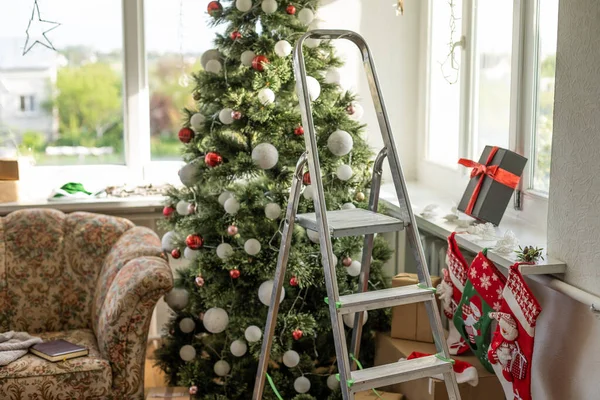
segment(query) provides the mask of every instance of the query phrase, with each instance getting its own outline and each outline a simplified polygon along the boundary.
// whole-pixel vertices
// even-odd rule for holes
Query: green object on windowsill
[[[106,194],[104,190],[96,193],[89,192],[84,188],[83,184],[74,182],[68,182],[59,188],[53,190],[48,198],[49,201],[57,201],[74,200],[87,199],[92,198],[101,197]]]

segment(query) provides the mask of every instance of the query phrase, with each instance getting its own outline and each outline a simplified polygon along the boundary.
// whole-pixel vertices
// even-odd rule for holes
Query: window
[[[19,97],[20,101],[20,111],[23,112],[30,112],[35,111],[35,96],[31,95],[27,96],[21,96]]]

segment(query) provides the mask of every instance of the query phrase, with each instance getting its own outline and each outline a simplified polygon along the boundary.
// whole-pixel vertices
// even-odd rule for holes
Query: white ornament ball
[[[351,276],[355,277],[359,275],[361,270],[361,263],[358,261],[354,260],[350,265],[350,266],[346,268],[347,273]]]
[[[292,51],[292,47],[290,43],[288,41],[284,40],[280,40],[275,44],[274,49],[276,55],[280,57],[286,57],[290,55]]]
[[[306,186],[303,192],[303,197],[307,200],[313,200],[314,198],[314,193],[315,195],[314,189],[312,185],[308,186]]]
[[[230,197],[232,198],[227,199],[224,204],[224,209],[227,213],[231,215],[235,215],[239,210],[240,209],[240,205],[238,201],[234,197]]]
[[[355,209],[356,207],[353,203],[349,202],[348,203],[344,203],[341,208],[342,209],[344,210]]]
[[[334,155],[339,156],[343,156],[349,153],[352,149],[353,145],[353,141],[352,137],[348,132],[341,130],[335,130],[329,137],[327,141],[327,147]]]
[[[331,375],[327,378],[327,387],[331,390],[333,391],[338,389],[340,385],[340,383],[337,378],[335,374]]]
[[[251,156],[254,162],[262,169],[271,169],[277,164],[278,160],[278,151],[272,144],[268,143],[261,143],[254,148],[252,152]]]
[[[189,333],[195,330],[195,322],[190,318],[185,318],[180,321],[179,326],[181,332],[185,333]]]
[[[214,74],[218,74],[221,72],[222,68],[220,61],[216,60],[211,60],[207,62],[205,69],[206,71]]]
[[[277,1],[273,0],[263,0],[261,6],[262,10],[267,14],[272,14],[277,11],[278,6]]]
[[[294,382],[294,388],[297,392],[301,394],[306,393],[310,390],[311,385],[309,379],[303,376],[297,378]]]
[[[183,200],[181,200],[177,203],[176,208],[177,213],[183,216],[189,215],[189,212],[188,207],[191,204]]]
[[[321,42],[321,40],[312,38],[309,38],[305,40],[305,42],[306,46],[310,48],[314,48],[318,47]]]
[[[250,10],[252,7],[252,0],[236,0],[236,1],[235,5],[238,10],[242,12],[246,12]]]
[[[214,333],[220,333],[224,331],[227,327],[229,322],[229,318],[227,313],[223,308],[213,307],[207,311],[204,315],[203,322],[204,326],[209,332]]]
[[[212,49],[203,53],[201,57],[201,64],[204,69],[206,69],[206,67],[209,61],[214,60],[219,60],[220,58],[220,54],[218,50],[216,49]]]
[[[189,187],[193,186],[197,181],[198,179],[197,173],[198,175],[198,163],[200,159],[197,159],[187,164],[180,169],[178,173],[181,183],[186,186]]]
[[[333,261],[333,266],[335,267],[337,265],[338,261],[338,259],[336,255],[334,254],[332,255]]]
[[[175,238],[176,240],[176,235],[174,231],[167,231],[163,236],[161,241],[162,243],[162,249],[168,252],[170,252],[176,248],[176,245],[174,244]]]
[[[224,360],[219,360],[214,364],[214,368],[213,369],[216,375],[219,376],[225,376],[230,372],[231,368],[228,362]]]
[[[200,252],[199,250],[195,250],[191,249],[188,247],[186,247],[183,254],[185,259],[191,260],[195,260],[198,256]]]
[[[233,193],[232,193],[228,191],[224,191],[219,195],[218,200],[219,204],[220,204],[223,206],[228,199],[233,197]]]
[[[199,131],[202,127],[206,119],[204,115],[200,113],[195,113],[190,119],[190,124],[195,131]]]
[[[316,231],[312,231],[314,230],[307,229],[306,232],[308,237],[311,242],[315,243],[319,243],[319,233]]]
[[[175,311],[181,310],[187,306],[189,299],[189,294],[186,289],[180,288],[174,288],[163,297],[168,306]]]
[[[248,327],[247,327],[245,331],[244,335],[247,341],[251,343],[256,342],[260,340],[262,336],[262,332],[260,328],[258,326],[252,325]]]
[[[232,246],[227,243],[222,243],[217,246],[216,253],[219,258],[224,260],[231,256],[234,252]]]
[[[249,239],[245,242],[244,247],[245,251],[250,255],[256,255],[260,252],[261,248],[261,246],[260,242],[256,239],[252,238],[253,239]]]
[[[273,91],[271,89],[267,88],[262,88],[258,93],[258,99],[261,104],[266,106],[267,105],[273,104],[275,100],[275,95]]]
[[[321,89],[319,82],[313,77],[311,76],[307,76],[306,78],[309,94],[311,101],[315,101],[320,95]]]
[[[281,207],[276,203],[268,203],[265,207],[265,215],[268,219],[273,220],[274,220],[278,219],[281,215]]]
[[[340,180],[345,181],[349,180],[353,175],[353,172],[352,167],[346,164],[341,164],[336,170],[336,175]]]
[[[364,114],[364,109],[360,104],[356,102],[352,102],[353,114],[350,115],[350,119],[357,121],[361,119]]]
[[[300,22],[305,25],[310,25],[313,20],[314,20],[315,16],[313,11],[307,8],[303,8],[303,9],[299,11],[297,15]]]
[[[259,288],[258,293],[259,300],[265,305],[268,306],[270,305],[271,294],[272,294],[274,282],[273,280],[269,280],[262,283]],[[280,304],[285,297],[285,288],[282,287],[280,298]]]
[[[247,344],[243,340],[237,340],[233,341],[230,346],[230,350],[232,354],[236,357],[241,357],[246,354],[247,350]]]
[[[296,351],[292,350],[287,350],[283,355],[283,362],[288,368],[292,368],[297,366],[299,364],[300,358],[299,354]]]
[[[338,69],[331,69],[326,72],[325,77],[324,79],[326,83],[331,84],[335,84],[339,85],[341,81],[341,75]]]
[[[352,314],[347,314],[343,315],[343,321],[346,326],[352,329],[354,325],[355,313],[350,313]],[[366,322],[367,322],[368,318],[368,313],[367,311],[363,311],[364,315],[363,320],[363,327]]]
[[[196,356],[196,351],[194,347],[190,345],[185,345],[181,347],[179,354],[181,359],[187,362],[192,361]]]
[[[234,119],[232,115],[233,110],[230,108],[223,108],[219,113],[219,119],[223,124],[228,125],[233,123]]]
[[[245,50],[241,55],[241,62],[244,66],[248,66],[248,67],[252,66],[252,62],[256,55],[252,50]]]

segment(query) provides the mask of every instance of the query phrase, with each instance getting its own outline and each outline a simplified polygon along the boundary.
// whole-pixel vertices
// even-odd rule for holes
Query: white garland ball
[[[216,307],[212,307],[204,315],[203,322],[204,326],[209,332],[214,333],[220,333],[224,331],[227,327],[229,322],[229,317],[227,313],[224,309]]]
[[[199,250],[195,250],[191,249],[188,247],[186,247],[183,254],[185,259],[190,260],[195,260],[198,256],[200,252]]]
[[[256,55],[252,50],[247,50],[242,53],[240,58],[243,65],[248,67],[252,66],[252,62]]]
[[[218,50],[216,49],[210,49],[202,54],[201,59],[201,64],[204,69],[206,69],[206,67],[209,61],[214,60],[219,60],[221,56]]]
[[[220,61],[216,60],[211,60],[207,62],[205,69],[206,71],[214,74],[218,74],[220,73],[222,69],[222,65]]]
[[[176,248],[176,245],[174,244],[175,238],[176,240],[176,235],[174,231],[167,231],[163,236],[161,241],[162,249],[168,252],[170,252]]]
[[[190,205],[191,204],[183,200],[181,200],[177,203],[176,208],[177,213],[183,216],[189,215],[190,214],[189,209],[188,209]]]
[[[253,150],[251,154],[252,160],[257,164],[259,168],[267,170],[273,168],[277,164],[279,156],[277,149],[272,144],[268,143],[261,143],[256,146]]]
[[[357,121],[361,119],[364,114],[364,109],[360,104],[356,102],[352,102],[353,114],[350,115],[350,119]]]
[[[225,201],[224,205],[224,209],[228,214],[233,215],[237,214],[240,208],[240,205],[238,201],[234,197],[230,197]]]
[[[189,187],[193,186],[197,181],[198,179],[198,163],[200,159],[192,161],[181,168],[178,173],[181,183],[186,186]]]
[[[352,167],[346,164],[341,164],[343,165],[338,166],[336,170],[336,175],[340,180],[345,181],[349,180],[353,175],[353,172]]]
[[[271,294],[272,294],[274,282],[273,280],[269,280],[262,283],[259,288],[258,293],[259,300],[265,305],[268,306],[270,305]],[[280,304],[285,297],[285,288],[282,287],[280,298]]]
[[[230,257],[234,252],[232,246],[227,243],[222,243],[217,246],[216,253],[219,258],[224,260]]]
[[[261,6],[262,10],[267,14],[272,14],[276,12],[278,7],[278,5],[277,1],[273,0],[263,0]]]
[[[314,230],[307,229],[306,232],[308,237],[311,242],[315,243],[319,243],[319,233],[316,231],[312,231]]]
[[[335,267],[337,265],[338,261],[338,259],[336,255],[334,254],[332,255],[333,261],[333,266]],[[323,259],[322,262],[323,264]]]
[[[252,238],[253,239],[249,239],[245,242],[244,247],[245,251],[250,255],[256,255],[260,252],[261,248],[261,246],[260,242],[256,239]]]
[[[242,12],[246,12],[250,10],[252,7],[252,0],[236,0],[236,1],[235,5],[238,10]]]
[[[354,260],[350,265],[350,266],[346,268],[346,271],[350,276],[355,277],[359,275],[361,270],[361,263],[358,261]]]
[[[276,203],[268,203],[265,207],[265,215],[268,219],[273,220],[274,220],[278,219],[281,215],[281,207]]]
[[[182,288],[174,288],[163,297],[168,306],[175,311],[183,310],[187,305],[189,300],[189,294],[187,290]]]
[[[194,113],[190,119],[190,124],[195,131],[199,131],[202,127],[206,119],[204,115],[200,113]]]
[[[271,89],[267,88],[264,88],[258,91],[258,99],[261,104],[266,106],[267,105],[273,104],[275,100],[275,94]]]
[[[310,390],[311,384],[308,378],[302,376],[297,378],[294,382],[294,388],[296,392],[301,394],[306,393]]]
[[[338,69],[329,69],[326,73],[324,79],[326,83],[331,84],[335,84],[340,85],[341,81],[341,75]]]
[[[218,200],[219,204],[220,204],[223,206],[228,199],[233,197],[233,193],[232,193],[228,191],[224,191],[219,195]]]
[[[327,379],[327,387],[331,390],[333,391],[339,388],[340,387],[340,383],[337,378],[335,374],[331,374]]]
[[[225,108],[220,111],[218,116],[220,121],[224,124],[227,125],[231,124],[235,121],[232,115],[233,110],[230,108]]]
[[[355,313],[350,313],[352,314],[344,314],[343,317],[343,321],[346,326],[352,329],[354,325]],[[368,313],[367,311],[363,311],[364,316],[363,319],[363,327],[366,322],[367,322],[368,318]]]
[[[233,341],[230,346],[230,350],[232,354],[236,357],[241,357],[246,354],[247,350],[247,344],[243,340],[237,340]]]
[[[274,49],[276,55],[280,57],[286,57],[290,55],[292,51],[292,47],[290,43],[288,41],[284,40],[280,40],[275,44]]]
[[[187,362],[192,361],[196,356],[196,352],[195,348],[191,345],[185,345],[181,347],[179,354],[181,359]]]
[[[179,323],[179,327],[182,333],[189,333],[195,330],[195,322],[190,318],[183,318]]]
[[[248,327],[247,327],[245,331],[244,335],[247,341],[251,343],[256,342],[260,340],[262,336],[262,332],[260,328],[258,326],[252,325]]]
[[[303,197],[307,200],[313,200],[314,198],[315,193],[314,189],[312,185],[308,185],[310,186],[306,186],[303,192]]]
[[[344,203],[341,208],[343,210],[355,209],[356,207],[353,203],[349,202],[348,203]]]
[[[315,48],[319,46],[321,42],[321,40],[319,39],[309,38],[305,40],[305,42],[306,46],[310,48]]]
[[[340,157],[346,155],[352,150],[353,146],[353,141],[352,137],[348,132],[338,129],[332,133],[329,137],[327,141],[327,146],[330,151],[335,155]]]
[[[299,11],[297,15],[298,19],[302,24],[306,25],[310,25],[313,20],[314,20],[315,16],[313,11],[308,8],[303,8],[303,9]]]
[[[297,366],[298,365],[300,361],[300,357],[298,353],[296,351],[292,350],[287,350],[283,355],[283,362],[288,368],[292,368]]]
[[[219,376],[225,376],[229,373],[231,369],[230,365],[227,361],[223,360],[218,360],[214,365],[213,369],[216,375]]]
[[[320,95],[321,91],[321,87],[319,83],[315,78],[311,76],[307,76],[306,78],[309,94],[311,101],[315,101]]]

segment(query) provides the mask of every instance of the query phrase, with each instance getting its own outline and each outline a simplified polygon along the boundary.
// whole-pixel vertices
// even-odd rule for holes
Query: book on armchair
[[[88,355],[88,349],[61,339],[36,344],[30,348],[30,352],[51,362],[56,362]]]

